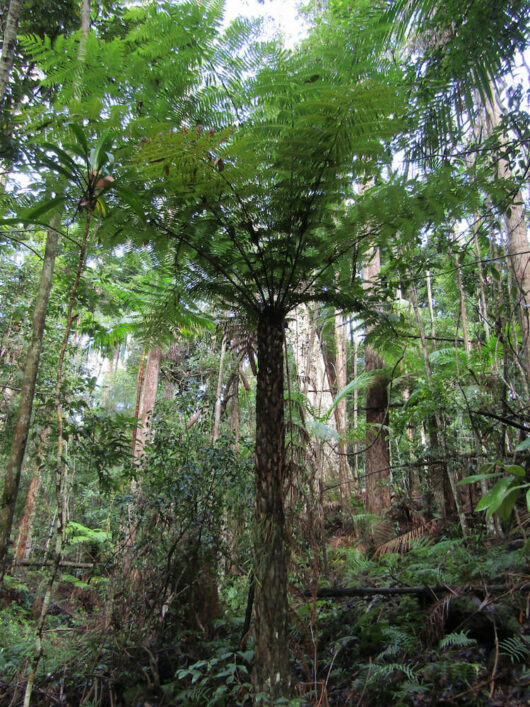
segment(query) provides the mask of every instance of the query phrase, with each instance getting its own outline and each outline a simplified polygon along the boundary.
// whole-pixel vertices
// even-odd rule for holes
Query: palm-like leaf
[[[259,50],[248,51],[248,75],[238,64],[230,75],[224,67],[223,85],[206,86],[198,103],[210,103],[210,121],[206,126],[183,125],[143,143],[137,160],[148,179],[163,179],[165,213],[159,221],[168,234],[196,251],[205,291],[215,291],[255,312],[267,304],[287,311],[300,302],[315,298],[331,301],[338,291],[333,266],[343,257],[351,257],[363,232],[344,203],[351,192],[352,177],[374,167],[384,156],[384,144],[397,129],[395,116],[400,104],[399,96],[377,68],[355,63],[339,76],[335,49],[318,48],[330,55],[323,61],[309,54],[293,57],[271,45],[261,48],[261,71],[254,66]],[[228,126],[226,122],[227,95],[233,108]]]

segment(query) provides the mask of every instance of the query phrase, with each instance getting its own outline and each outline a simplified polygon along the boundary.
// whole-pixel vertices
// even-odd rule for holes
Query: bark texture
[[[0,111],[4,105],[5,95],[9,78],[13,66],[16,43],[17,32],[22,10],[23,0],[10,0],[3,38],[1,59],[0,60]]]
[[[522,194],[519,190],[504,214],[504,218],[507,237],[507,251],[514,276],[517,294],[517,308],[522,340],[523,353],[527,384],[530,386],[530,260],[529,245],[524,210],[524,202]],[[492,100],[487,102],[486,109],[488,130],[491,134],[501,125],[502,109],[494,88]],[[506,146],[504,138],[500,137],[501,149],[499,155],[498,166],[499,178],[510,180],[514,177],[510,165],[503,155]]]
[[[366,421],[369,427],[366,439],[366,450],[365,479],[367,512],[381,515],[390,508],[390,489],[386,483],[389,477],[390,455],[387,431],[383,428],[388,425],[388,402],[387,381],[384,376],[378,376],[371,384],[366,393]],[[385,364],[383,359],[369,346],[365,346],[365,368],[367,372],[383,369]]]
[[[325,414],[331,407],[333,399],[323,346],[317,331],[318,305],[311,311],[307,305],[299,305],[294,312],[294,317],[290,326],[289,338],[295,361],[299,390],[308,400],[316,418]],[[337,457],[332,448],[316,436],[311,439],[311,445],[307,450],[307,463],[314,469],[318,483],[323,480],[335,482],[339,473]],[[327,423],[334,430],[335,418],[331,417]],[[315,418],[306,410],[305,419],[310,421]]]
[[[370,513],[381,515],[390,508],[390,490],[387,484],[390,471],[390,452],[388,435],[383,426],[388,426],[388,404],[387,381],[384,376],[378,376],[371,384],[366,393],[366,421],[369,426],[366,441],[365,466],[366,509]],[[375,282],[381,271],[379,249],[375,248],[369,254],[368,261],[363,268],[363,286],[368,290],[374,287]],[[383,358],[369,345],[365,345],[365,368],[366,372],[383,369],[385,365]]]
[[[340,493],[342,514],[344,520],[351,512],[350,498],[351,494],[350,482],[351,480],[350,469],[347,456],[348,449],[346,440],[347,426],[347,401],[345,397],[339,401],[334,410],[337,430],[340,436],[338,444]],[[341,311],[335,311],[335,335],[336,363],[335,367],[336,377],[337,393],[344,389],[347,383],[346,348],[344,333],[344,321]]]
[[[154,408],[157,393],[160,370],[162,351],[160,346],[155,346],[150,349],[145,366],[144,377],[139,409],[138,418],[140,425],[136,433],[134,456],[136,460],[140,459],[143,454],[144,445],[150,437],[151,421],[152,412]]]
[[[3,576],[7,550],[11,533],[23,462],[29,429],[42,344],[44,328],[58,245],[58,235],[55,230],[49,229],[47,237],[44,260],[33,316],[32,335],[27,354],[15,429],[10,454],[6,466],[3,492],[0,501],[0,576]]]
[[[214,443],[219,439],[222,409],[222,395],[224,372],[224,363],[228,342],[226,332],[224,332],[222,337],[217,384],[216,391],[216,397],[214,411],[214,421],[212,435],[212,442]]]
[[[145,367],[143,357],[139,368],[144,367],[143,382],[139,404],[137,399],[137,409],[136,414],[138,425],[133,434],[133,459],[135,463],[139,463],[143,457],[145,444],[149,441],[151,434],[152,414],[155,404],[158,386],[162,353],[161,346],[154,346],[150,349]],[[123,529],[125,540],[125,545],[122,562],[122,570],[125,577],[129,576],[134,553],[134,546],[137,535],[137,525],[134,515],[134,502],[127,507],[127,519]],[[130,488],[131,496],[138,500],[140,495],[140,487],[138,482],[133,478]],[[141,386],[142,374],[140,370],[139,377],[139,384]]]
[[[269,309],[261,313],[258,324],[258,368],[256,410],[255,504],[255,525],[254,556],[256,585],[255,608],[255,664],[253,678],[256,695],[264,695],[270,701],[288,694],[288,620],[287,573],[288,553],[283,499],[286,471],[285,446],[283,354],[284,315]]]

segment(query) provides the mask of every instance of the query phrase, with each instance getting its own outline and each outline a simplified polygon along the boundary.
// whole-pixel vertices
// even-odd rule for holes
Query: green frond
[[[455,632],[448,634],[442,639],[440,640],[439,647],[442,650],[448,648],[455,648],[468,647],[477,644],[476,640],[468,637],[466,631],[462,631],[458,632]]]
[[[499,641],[500,653],[509,657],[512,663],[526,663],[530,655],[530,643],[526,637],[522,636],[510,636]]]

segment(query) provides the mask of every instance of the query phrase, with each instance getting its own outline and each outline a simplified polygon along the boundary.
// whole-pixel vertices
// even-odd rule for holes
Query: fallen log
[[[451,592],[456,596],[465,593],[484,593],[504,591],[510,588],[520,588],[504,584],[496,584],[494,585],[488,585],[464,586],[452,588],[447,585],[420,586],[402,587],[351,587],[347,588],[331,587],[319,588],[316,592],[316,599],[333,598],[363,597],[384,596],[409,595],[424,595],[435,597],[437,594]],[[304,597],[313,597],[314,593],[307,589],[302,592]]]
[[[81,562],[76,562],[63,560],[59,563],[59,567],[69,567],[77,569],[91,569],[97,566],[97,563]],[[54,565],[54,562],[49,560],[47,561],[26,560],[22,559],[16,561],[15,566],[22,566],[35,567],[50,566]]]

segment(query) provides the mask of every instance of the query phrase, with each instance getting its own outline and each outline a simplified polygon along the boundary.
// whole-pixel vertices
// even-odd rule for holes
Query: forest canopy
[[[283,33],[247,15],[230,20],[222,0],[165,2],[66,0],[58,2],[1,1],[0,116],[0,636],[0,705],[327,705],[526,704],[529,680],[528,537],[530,526],[530,250],[528,240],[529,101],[527,0],[415,0],[310,2],[297,10],[305,28],[291,48]]]

